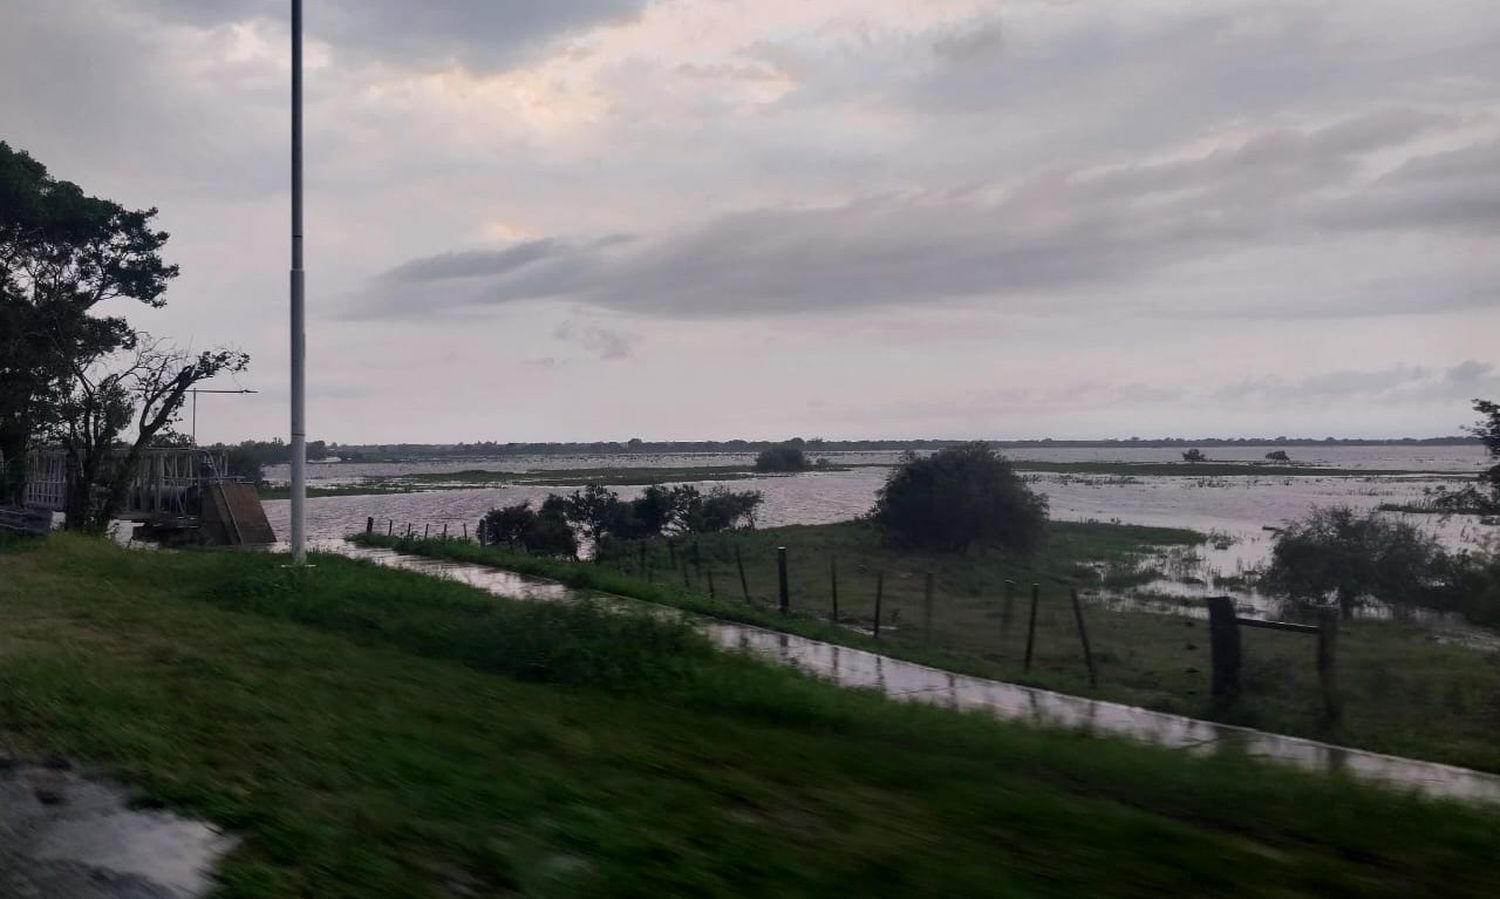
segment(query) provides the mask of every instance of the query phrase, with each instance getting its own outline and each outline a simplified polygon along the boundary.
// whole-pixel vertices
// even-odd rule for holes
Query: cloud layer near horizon
[[[1500,324],[1500,23],[1483,0],[1424,10],[1395,0],[1057,3],[893,0],[492,3],[329,0],[308,6],[310,342],[315,430],[333,439],[462,439],[915,434],[1010,437],[1239,433],[1449,434],[1468,419],[1465,395],[1494,389],[1499,354],[1482,334]],[[17,9],[0,40],[6,64],[35,77],[0,79],[7,139],[92,191],[159,208],[185,272],[165,313],[134,312],[144,326],[204,343],[235,340],[253,353],[259,397],[206,428],[233,438],[281,431],[285,241],[285,3],[268,0],[67,0]]]

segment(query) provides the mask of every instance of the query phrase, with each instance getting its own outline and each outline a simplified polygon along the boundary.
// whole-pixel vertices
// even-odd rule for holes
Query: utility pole
[[[305,296],[303,246],[303,204],[302,29],[302,0],[291,0],[291,249],[290,294],[290,441],[291,458],[290,511],[291,548],[293,565],[305,564],[306,438],[305,403]]]

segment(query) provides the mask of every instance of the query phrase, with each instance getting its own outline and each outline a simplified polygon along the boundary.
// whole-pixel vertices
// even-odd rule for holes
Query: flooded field
[[[1220,538],[1200,551],[1209,573],[1231,574],[1263,563],[1274,535],[1265,528],[1279,527],[1318,506],[1339,505],[1367,508],[1420,500],[1423,490],[1472,475],[1486,464],[1482,446],[1296,446],[1287,450],[1295,463],[1344,470],[1369,470],[1370,475],[1340,475],[1196,477],[1027,473],[1035,488],[1048,496],[1053,518],[1192,528]],[[313,538],[337,538],[364,527],[367,516],[383,527],[460,531],[497,506],[542,498],[571,488],[510,485],[397,494],[323,497],[308,500],[308,529]],[[817,524],[848,519],[867,512],[898,453],[827,453],[830,463],[868,467],[784,476],[760,476],[724,483],[736,490],[755,489],[765,494],[758,525]],[[473,470],[503,472],[659,467],[676,468],[751,464],[750,454],[665,454],[544,456],[387,463],[330,463],[309,465],[310,486],[353,484],[363,478],[449,473]],[[1051,462],[1166,462],[1180,460],[1180,451],[1172,448],[1028,448],[1007,451],[1016,460]],[[1408,516],[1453,548],[1478,545],[1496,532],[1471,517]],[[1215,461],[1261,460],[1272,446],[1214,448],[1208,456]],[[286,535],[287,501],[267,501],[267,514],[279,535]],[[266,470],[273,483],[286,477],[284,465]],[[634,496],[639,487],[614,487],[623,496]],[[1390,476],[1379,471],[1420,472]]]

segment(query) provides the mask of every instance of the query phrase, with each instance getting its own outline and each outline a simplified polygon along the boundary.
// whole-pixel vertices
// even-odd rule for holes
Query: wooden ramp
[[[201,526],[205,542],[216,545],[264,545],[276,543],[276,537],[267,519],[254,486],[245,483],[221,482],[205,484],[202,499]]]

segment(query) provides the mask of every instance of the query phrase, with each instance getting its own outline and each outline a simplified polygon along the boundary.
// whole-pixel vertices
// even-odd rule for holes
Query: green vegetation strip
[[[157,801],[232,829],[243,841],[225,864],[219,897],[420,897],[523,894],[547,896],[1036,895],[1481,895],[1491,883],[1496,812],[1405,797],[1233,758],[1200,759],[1146,747],[1018,727],[836,688],[712,648],[679,625],[574,606],[503,601],[463,585],[323,555],[312,569],[288,570],[280,556],[219,552],[145,553],[64,535],[45,543],[0,546],[0,732],[22,752],[63,754],[99,765]]]
[[[870,525],[850,523],[743,531],[703,537],[696,543],[701,565],[693,565],[694,541],[680,539],[670,552],[663,540],[645,545],[649,579],[639,574],[640,544],[626,546],[602,564],[548,559],[457,541],[356,538],[361,543],[502,568],[864,649],[960,672],[1363,748],[1500,772],[1500,654],[1437,641],[1432,631],[1417,624],[1363,619],[1343,624],[1339,642],[1338,674],[1345,718],[1335,729],[1323,724],[1312,642],[1300,635],[1259,631],[1245,633],[1244,697],[1233,711],[1216,710],[1208,697],[1209,643],[1205,621],[1113,606],[1103,592],[1127,590],[1169,574],[1157,551],[1164,547],[1189,556],[1205,537],[1192,531],[1105,524],[1052,522],[1044,549],[1029,557],[994,550],[956,555],[914,553],[886,548]],[[1100,685],[1090,688],[1067,592],[1075,586],[1081,590]],[[787,546],[792,616],[777,613],[776,547]],[[1032,667],[1024,666],[1029,586],[1041,586]],[[884,572],[881,640],[871,640],[876,573]],[[929,640],[923,627],[926,573],[934,579],[933,629]],[[831,565],[839,569],[839,626],[831,625]],[[735,560],[736,549],[745,567],[752,602],[744,602]],[[1008,624],[1004,612],[1005,580],[1019,584]],[[707,577],[713,577],[718,599],[707,597]]]

